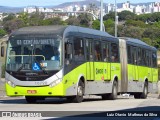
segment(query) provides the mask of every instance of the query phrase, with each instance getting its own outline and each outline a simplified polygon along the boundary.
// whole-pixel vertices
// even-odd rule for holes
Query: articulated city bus
[[[45,99],[47,97],[65,97],[69,100],[75,102],[83,102],[83,95],[98,95],[102,96],[102,99],[116,99],[118,94],[123,93],[128,93],[134,95],[135,98],[146,98],[148,93],[156,90],[157,88],[158,73],[157,66],[157,58],[156,49],[139,40],[128,38],[116,38],[105,32],[76,26],[36,26],[32,27],[28,27],[22,28],[11,34],[8,41],[6,64],[6,92],[8,96],[25,96],[27,103],[33,103],[39,100]]]

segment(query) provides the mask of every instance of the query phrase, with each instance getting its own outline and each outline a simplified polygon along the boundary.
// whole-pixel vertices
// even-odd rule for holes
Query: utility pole
[[[103,31],[103,0],[101,0],[101,8],[100,21],[100,31]]]
[[[118,22],[117,9],[117,1],[115,0],[115,37],[117,37],[117,26]]]

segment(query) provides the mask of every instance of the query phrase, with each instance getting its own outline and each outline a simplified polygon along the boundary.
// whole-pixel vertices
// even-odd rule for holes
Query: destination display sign
[[[32,45],[30,44],[34,45],[38,45],[36,44],[41,45],[50,45],[50,44],[54,45],[55,44],[55,40],[53,39],[40,39],[38,40],[14,40],[17,42],[14,44],[21,45]]]

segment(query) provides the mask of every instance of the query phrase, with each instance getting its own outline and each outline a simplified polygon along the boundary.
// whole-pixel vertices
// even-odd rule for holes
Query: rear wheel
[[[147,98],[148,90],[148,86],[147,82],[145,82],[143,92],[141,93],[141,97],[142,99],[146,99]]]
[[[113,84],[112,89],[112,93],[102,95],[102,99],[105,100],[113,100],[117,99],[118,89],[118,85],[117,81],[114,81]]]
[[[135,93],[134,96],[135,99],[140,99],[141,95],[141,93]]]
[[[110,95],[111,94],[103,94],[102,96],[102,100],[108,100]]]
[[[118,84],[117,81],[114,81],[113,83],[112,92],[109,97],[110,100],[114,100],[117,99],[118,88]]]
[[[148,83],[146,81],[144,85],[143,92],[141,93],[135,93],[134,96],[135,99],[141,99],[139,98],[146,99],[147,98],[148,90]]]

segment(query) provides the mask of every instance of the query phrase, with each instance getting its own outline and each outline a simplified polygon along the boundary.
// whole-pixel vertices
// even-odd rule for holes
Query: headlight
[[[16,86],[13,82],[9,81],[6,82],[12,87],[15,88]]]
[[[57,85],[61,82],[61,79],[59,79],[54,81],[49,85],[51,88]]]

